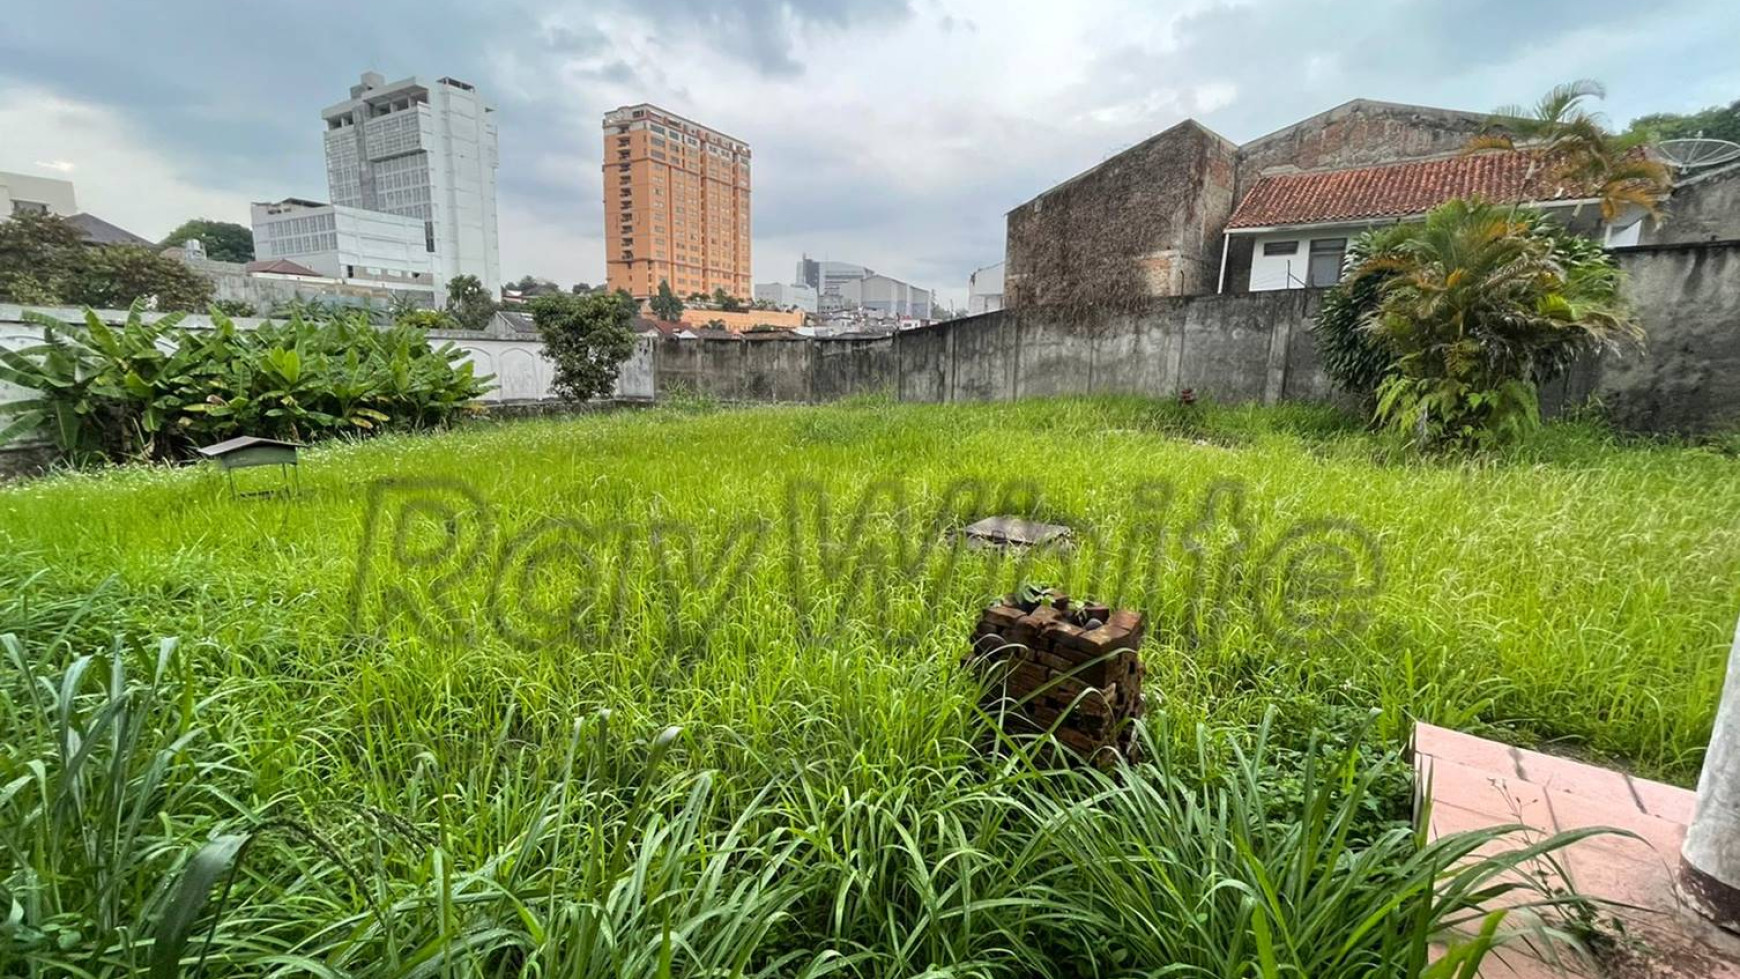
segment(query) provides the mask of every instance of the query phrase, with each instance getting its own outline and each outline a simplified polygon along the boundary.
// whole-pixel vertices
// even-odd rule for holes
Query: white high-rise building
[[[495,111],[470,84],[446,76],[430,82],[416,76],[389,83],[377,72],[366,72],[350,90],[351,98],[322,110],[331,205],[388,213],[421,220],[437,286],[462,273],[474,276],[493,294],[500,282],[495,173],[499,162]]]

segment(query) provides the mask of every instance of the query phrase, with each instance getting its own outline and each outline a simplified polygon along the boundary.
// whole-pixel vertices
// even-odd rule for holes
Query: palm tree
[[[1539,216],[1480,201],[1457,199],[1431,211],[1424,222],[1395,225],[1373,235],[1368,258],[1353,271],[1354,282],[1370,277],[1380,281],[1378,302],[1366,314],[1362,325],[1396,357],[1378,392],[1378,420],[1422,443],[1474,444],[1519,436],[1539,424],[1535,382],[1546,366],[1586,352],[1641,339],[1641,333],[1620,300],[1618,274],[1609,262],[1589,262],[1568,240],[1536,233]]]
[[[1588,108],[1588,101],[1605,97],[1603,85],[1589,79],[1554,86],[1533,107],[1501,106],[1488,119],[1488,131],[1468,142],[1465,152],[1493,149],[1534,151],[1525,185],[1532,185],[1541,165],[1555,178],[1573,186],[1593,189],[1605,221],[1613,222],[1631,205],[1653,216],[1659,214],[1660,202],[1672,188],[1672,170],[1641,150],[1642,137],[1616,135],[1608,130],[1603,115]]]

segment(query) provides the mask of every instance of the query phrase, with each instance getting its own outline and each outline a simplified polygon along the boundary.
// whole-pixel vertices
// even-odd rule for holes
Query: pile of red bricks
[[[989,682],[984,705],[1013,734],[1050,731],[1059,742],[1099,765],[1111,762],[1116,754],[1135,760],[1132,720],[1142,715],[1142,666],[1138,653],[1143,637],[1144,621],[1139,613],[1088,602],[1072,604],[1068,596],[1049,590],[1028,600],[1012,595],[984,611],[974,631],[974,661],[987,671]]]

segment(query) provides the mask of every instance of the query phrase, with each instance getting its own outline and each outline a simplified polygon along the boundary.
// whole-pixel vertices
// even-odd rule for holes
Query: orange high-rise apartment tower
[[[665,280],[680,298],[721,289],[738,299],[751,299],[750,149],[747,144],[647,103],[610,110],[603,118],[604,157],[603,178],[608,288],[625,289],[637,299],[654,295]]]

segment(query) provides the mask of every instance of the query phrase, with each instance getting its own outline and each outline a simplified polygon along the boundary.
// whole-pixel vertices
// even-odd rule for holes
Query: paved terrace
[[[1558,854],[1558,862],[1578,892],[1614,904],[1600,908],[1600,920],[1622,919],[1624,933],[1613,948],[1602,950],[1593,961],[1576,959],[1569,951],[1531,950],[1517,942],[1505,947],[1481,969],[1484,979],[1542,979],[1559,976],[1667,979],[1671,977],[1740,977],[1740,938],[1720,931],[1687,910],[1673,888],[1681,849],[1693,811],[1695,792],[1425,724],[1415,731],[1415,763],[1421,788],[1433,794],[1429,831],[1434,839],[1448,833],[1521,823],[1545,833],[1606,826],[1635,833],[1638,839],[1602,835],[1581,842]]]

